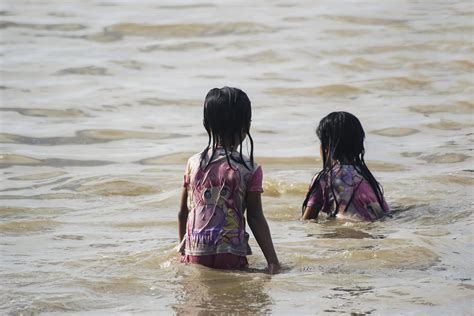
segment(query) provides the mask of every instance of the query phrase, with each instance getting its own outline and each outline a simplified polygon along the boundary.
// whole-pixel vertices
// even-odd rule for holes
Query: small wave
[[[387,78],[382,78],[374,80],[367,82],[366,86],[371,89],[392,91],[396,90],[405,89],[413,89],[417,90],[429,87],[432,85],[429,81],[404,77],[389,77]]]
[[[247,63],[280,63],[288,61],[289,59],[281,56],[272,50],[266,50],[261,52],[260,52],[237,57],[227,57],[228,60]]]
[[[297,184],[291,183],[287,183],[280,181],[269,181],[267,180],[263,182],[264,194],[265,196],[276,197],[287,194],[304,196],[304,195],[308,189],[308,184],[303,184],[299,183]]]
[[[367,166],[368,166],[370,170],[384,172],[397,172],[409,170],[408,169],[407,167],[400,164],[398,164],[382,161],[370,160],[368,161],[367,162]]]
[[[258,163],[262,164],[264,166],[277,166],[284,165],[282,166],[295,165],[318,166],[322,163],[319,157],[312,157],[298,156],[293,157],[259,157],[256,159]]]
[[[106,31],[98,32],[100,33],[91,34],[81,37],[83,38],[90,41],[94,42],[103,43],[107,43],[119,41],[123,39],[123,35],[122,34],[118,32]]]
[[[31,215],[56,215],[64,212],[67,210],[60,208],[49,208],[43,207],[35,208],[27,207],[5,206],[1,206],[0,209],[0,215],[3,216],[13,216],[18,217],[16,216]]]
[[[19,221],[3,221],[0,225],[0,232],[2,233],[15,234],[32,233],[52,230],[54,228],[62,224],[61,223],[53,220],[23,220]]]
[[[195,153],[185,152],[179,152],[181,153],[177,153],[148,158],[141,160],[138,163],[145,165],[151,165],[172,164],[186,164],[188,160]]]
[[[411,128],[386,128],[384,129],[371,131],[371,133],[382,136],[395,137],[402,137],[412,135],[420,132],[419,130]]]
[[[98,293],[107,294],[132,294],[149,293],[150,291],[149,287],[139,278],[135,276],[123,276],[119,277],[110,277],[104,280],[100,281],[89,282],[83,281],[78,283],[84,283],[81,285],[85,286]]]
[[[10,180],[21,181],[23,181],[46,180],[47,179],[55,178],[59,176],[67,174],[67,172],[61,171],[52,171],[48,172],[38,173],[32,174],[7,178]]]
[[[106,68],[102,67],[91,66],[88,66],[84,67],[80,67],[68,68],[60,70],[55,73],[57,75],[81,75],[100,76],[106,76],[110,75],[110,74]]]
[[[11,154],[0,154],[0,168],[5,168],[13,166],[23,165],[28,166],[52,166],[56,167],[75,166],[102,166],[108,164],[113,163],[109,161],[89,160],[80,160],[64,159],[54,158],[42,159],[38,159],[31,157],[21,155]]]
[[[151,185],[128,180],[119,179],[93,183],[80,183],[88,180],[87,180],[78,181],[54,188],[53,190],[71,190],[75,192],[103,196],[136,196],[156,194],[162,191],[158,187]]]
[[[204,24],[194,23],[196,24],[167,24],[159,25],[128,23],[122,23],[111,25],[104,30],[107,32],[118,33],[125,36],[163,37],[178,38],[216,36],[221,36],[235,34],[253,34],[265,32],[270,32],[272,29],[264,25],[251,22],[236,22],[234,23],[226,23]]]
[[[251,78],[258,81],[273,81],[292,82],[301,82],[301,80],[287,77],[282,76],[276,73],[265,73],[258,77],[255,77]]]
[[[177,10],[190,9],[207,8],[211,8],[216,7],[216,5],[211,3],[198,3],[194,4],[190,4],[174,5],[160,5],[159,8],[166,9],[171,9],[171,10],[175,9]]]
[[[328,19],[340,22],[351,23],[349,24],[368,25],[372,25],[395,26],[407,26],[407,20],[399,20],[393,19],[377,18],[371,17],[353,16],[331,15],[324,15],[321,17]]]
[[[451,183],[465,186],[466,185],[470,185],[470,186],[474,185],[474,178],[472,175],[463,173],[459,173],[457,174],[448,174],[433,176],[427,177],[426,179],[430,181],[434,181],[440,183]]]
[[[42,146],[74,145],[83,145],[108,142],[112,141],[128,139],[152,139],[152,140],[184,137],[183,135],[163,133],[139,131],[118,130],[106,129],[102,130],[98,129],[96,130],[85,130],[76,132],[76,135],[71,137],[43,137],[39,138],[5,133],[0,133],[0,143],[9,143],[24,144]]]
[[[141,70],[144,66],[144,64],[140,62],[133,60],[115,60],[111,62],[122,67],[133,70]]]
[[[36,30],[59,31],[77,31],[82,30],[86,28],[86,26],[79,24],[38,24],[22,23],[18,23],[7,21],[2,21],[0,24],[0,29],[11,28],[20,28]]]
[[[210,43],[204,42],[198,42],[193,41],[189,42],[174,44],[157,44],[144,47],[144,48],[140,49],[140,51],[144,52],[165,51],[194,51],[200,49],[205,49],[214,47],[214,45]]]
[[[435,129],[446,130],[461,130],[465,128],[468,128],[474,126],[471,124],[466,124],[454,121],[442,119],[436,123],[432,123],[426,124],[427,127]]]
[[[302,88],[275,88],[267,89],[265,92],[272,94],[279,95],[293,95],[307,97],[319,96],[328,97],[347,96],[352,95],[356,95],[364,92],[363,90],[353,86],[341,84],[331,84],[333,85],[328,85],[316,87]]]
[[[202,101],[200,100],[188,99],[172,99],[152,98],[145,98],[138,101],[139,105],[158,106],[177,106],[181,107],[186,106],[202,106]]]
[[[421,105],[411,106],[409,109],[410,111],[425,114],[443,113],[444,112],[455,114],[472,114],[474,110],[474,103],[467,101],[459,101],[454,104],[430,105]]]
[[[443,154],[435,154],[423,156],[419,158],[419,159],[423,160],[428,163],[435,163],[439,164],[452,163],[459,163],[471,158],[470,156],[464,154],[458,153],[445,153]]]
[[[322,31],[328,34],[337,36],[342,37],[350,37],[361,36],[366,35],[371,33],[372,31],[368,29],[331,29],[327,30]]]
[[[128,222],[111,225],[115,228],[132,229],[140,230],[144,228],[148,228],[169,227],[173,227],[176,225],[176,221],[167,221],[162,220],[158,221],[152,221],[132,222]]]
[[[83,111],[74,109],[69,109],[59,110],[55,109],[27,108],[0,108],[0,111],[9,111],[16,112],[22,115],[36,117],[44,117],[65,118],[84,117],[87,115]]]
[[[356,57],[358,58],[354,58],[348,63],[333,63],[335,66],[346,70],[357,71],[368,71],[376,69],[382,69],[384,70],[395,69],[399,67],[399,65],[393,64],[382,63],[369,60],[361,57]]]

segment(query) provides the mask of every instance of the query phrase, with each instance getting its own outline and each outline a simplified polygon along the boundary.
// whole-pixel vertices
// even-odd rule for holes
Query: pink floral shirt
[[[192,156],[188,161],[184,177],[184,185],[188,190],[190,212],[188,216],[186,234],[181,245],[180,250],[183,254],[195,256],[210,255],[222,253],[229,253],[241,256],[252,254],[248,243],[248,235],[245,230],[245,219],[244,215],[246,208],[245,200],[247,192],[263,192],[262,183],[263,175],[262,168],[255,163],[252,167],[248,158],[243,157],[250,170],[241,163],[237,162],[240,158],[236,151],[231,154],[234,159],[230,159],[231,165],[227,161],[224,149],[218,148],[212,161],[205,170],[201,164],[201,153]],[[208,161],[211,154],[210,149],[204,161]]]

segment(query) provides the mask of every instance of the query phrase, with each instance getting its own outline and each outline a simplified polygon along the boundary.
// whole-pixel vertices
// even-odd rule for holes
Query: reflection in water
[[[209,269],[205,267],[195,265],[186,267],[182,272],[183,273],[180,287],[175,294],[177,303],[173,304],[173,310],[179,315],[202,315],[228,313],[252,315],[259,314],[265,314],[271,312],[272,301],[269,296],[265,286],[271,277],[260,273],[252,273],[229,271],[222,271]]]

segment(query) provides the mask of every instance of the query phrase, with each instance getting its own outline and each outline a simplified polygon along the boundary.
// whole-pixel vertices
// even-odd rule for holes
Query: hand
[[[278,263],[272,263],[268,264],[268,270],[269,274],[278,274],[280,271],[280,264]]]

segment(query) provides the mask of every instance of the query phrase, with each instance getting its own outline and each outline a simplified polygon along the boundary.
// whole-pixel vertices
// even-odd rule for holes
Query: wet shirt
[[[255,163],[252,168],[249,158],[243,157],[250,170],[239,162],[240,158],[237,152],[230,153],[234,159],[230,159],[230,166],[222,148],[218,148],[211,163],[205,169],[201,164],[201,153],[192,156],[188,161],[184,177],[184,185],[188,190],[188,204],[190,208],[185,236],[181,245],[180,251],[187,255],[197,256],[227,253],[243,256],[252,254],[248,243],[248,235],[245,231],[245,219],[244,214],[246,207],[245,201],[247,192],[263,192],[262,183],[263,175],[262,168]],[[210,149],[204,161],[208,161],[211,154]]]
[[[389,207],[385,200],[383,202],[384,208],[381,207],[374,191],[368,182],[353,165],[337,164],[331,171],[323,175],[311,193],[307,203],[307,207],[313,207],[320,211],[330,214],[335,212],[337,203],[339,206],[338,214],[350,217],[357,217],[364,220],[371,221],[379,219],[385,216],[389,211]],[[311,182],[310,190],[316,180],[316,175]]]

